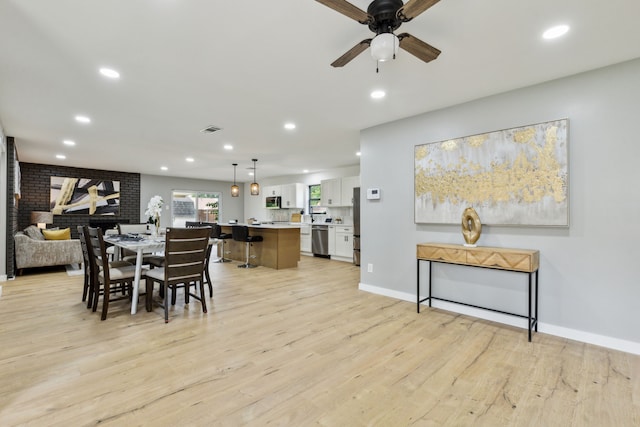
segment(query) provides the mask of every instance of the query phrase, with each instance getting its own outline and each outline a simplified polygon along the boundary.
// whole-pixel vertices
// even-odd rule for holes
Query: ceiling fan
[[[405,4],[400,0],[375,0],[370,3],[366,12],[345,0],[315,0],[366,26],[377,35],[372,38],[364,39],[332,63],[332,67],[343,67],[370,46],[373,58],[380,62],[395,58],[398,46],[425,62],[429,62],[437,58],[441,51],[417,38],[407,33],[403,33],[396,36],[394,32],[403,23],[411,20],[437,3],[440,0],[410,0]]]

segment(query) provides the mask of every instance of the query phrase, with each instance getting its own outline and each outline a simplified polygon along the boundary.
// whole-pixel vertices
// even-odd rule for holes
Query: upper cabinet
[[[321,180],[321,206],[329,207],[334,206],[341,206],[342,201],[341,196],[341,181],[340,177],[335,179]]]
[[[353,177],[346,177],[341,179],[341,202],[342,206],[353,206],[354,202],[353,197],[353,189],[360,186],[360,176],[355,176]]]
[[[325,180],[321,181],[321,205],[326,207],[341,206],[353,206],[353,189],[360,186],[360,179],[358,175],[353,177],[348,177]]]
[[[265,197],[278,196],[282,196],[282,186],[278,185],[274,185],[276,186],[264,186],[262,192],[263,193]]]
[[[296,183],[294,184],[289,184],[280,186],[281,190],[281,207],[286,209],[291,208],[304,209],[304,185],[300,183]]]
[[[268,186],[264,186],[261,192],[265,197],[281,196],[281,208],[284,209],[304,209],[304,185],[300,183],[296,183],[294,184],[288,184]]]

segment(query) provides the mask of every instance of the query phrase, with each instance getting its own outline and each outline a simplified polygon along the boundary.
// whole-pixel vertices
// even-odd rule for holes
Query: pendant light
[[[233,184],[231,187],[231,196],[234,197],[238,197],[239,195],[239,187],[236,183],[236,171],[237,163],[233,163],[235,164],[232,164],[234,168],[234,179]]]
[[[253,168],[254,172],[254,182],[251,183],[250,188],[250,194],[254,196],[259,195],[260,191],[260,187],[258,183],[257,182],[256,168],[255,164],[257,161],[257,159],[252,159],[252,160],[254,164]]]

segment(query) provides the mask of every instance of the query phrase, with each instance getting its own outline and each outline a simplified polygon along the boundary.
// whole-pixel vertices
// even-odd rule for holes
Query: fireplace
[[[116,228],[117,224],[120,223],[128,224],[130,221],[127,219],[118,219],[120,220],[112,219],[89,219],[89,227],[100,227],[103,232],[106,230]]]

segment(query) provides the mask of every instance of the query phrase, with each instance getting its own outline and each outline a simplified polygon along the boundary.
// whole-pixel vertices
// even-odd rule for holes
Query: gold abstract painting
[[[474,208],[485,225],[499,225],[568,226],[569,218],[568,187],[568,119],[558,120],[415,146],[414,160],[415,218],[415,223],[458,224],[464,210],[468,207]]]
[[[64,177],[51,177],[50,194],[50,204],[51,212],[56,215],[67,214],[110,215],[119,215],[120,187],[120,181]]]

